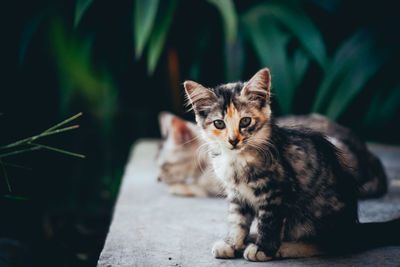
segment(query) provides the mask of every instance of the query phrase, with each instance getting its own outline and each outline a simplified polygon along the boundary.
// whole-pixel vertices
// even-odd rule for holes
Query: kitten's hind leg
[[[206,197],[209,195],[208,194],[204,188],[200,185],[196,184],[173,184],[169,186],[169,191],[171,194],[188,197]]]
[[[276,257],[281,258],[295,258],[310,257],[324,254],[324,252],[315,245],[313,244],[301,242],[282,242],[280,247],[276,254]]]

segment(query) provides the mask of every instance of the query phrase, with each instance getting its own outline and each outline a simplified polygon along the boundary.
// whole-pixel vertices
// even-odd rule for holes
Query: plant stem
[[[74,125],[72,126],[48,132],[43,132],[40,134],[23,139],[7,145],[0,147],[0,150],[14,147],[28,143],[43,137],[59,133],[75,129],[79,128],[79,125]]]
[[[22,153],[36,150],[40,149],[40,147],[38,146],[34,146],[36,147],[32,147],[28,148],[15,151],[10,152],[8,153],[0,154],[0,158],[2,158]]]
[[[2,168],[4,177],[8,187],[8,191],[11,192],[12,192],[11,185],[10,185],[7,173],[3,163],[1,159],[0,160],[0,164]]]
[[[81,158],[85,158],[87,156],[80,154],[71,152],[57,148],[52,147],[36,143],[29,142],[28,144],[34,145],[34,146],[54,151],[61,153],[67,154],[68,155],[77,157]]]
[[[65,124],[79,117],[84,113],[80,112],[79,113],[59,123],[54,126],[51,127],[43,132],[44,133],[52,131],[55,129],[56,129]]]
[[[18,196],[6,194],[7,195],[3,195],[3,197],[16,200],[27,200],[29,199],[21,196]]]

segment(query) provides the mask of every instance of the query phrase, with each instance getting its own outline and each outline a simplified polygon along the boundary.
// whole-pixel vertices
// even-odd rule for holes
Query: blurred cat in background
[[[183,196],[194,197],[223,196],[222,188],[219,183],[214,177],[213,172],[208,166],[208,156],[205,150],[206,148],[199,137],[199,130],[196,124],[182,119],[168,112],[161,112],[159,115],[159,122],[162,139],[156,159],[157,164],[159,171],[158,180],[168,185],[170,193]]]
[[[158,180],[169,185],[170,193],[183,196],[198,197],[203,197],[224,196],[222,187],[209,167],[207,152],[207,148],[202,142],[199,137],[199,130],[196,124],[182,119],[168,112],[161,112],[159,116],[159,122],[162,139],[157,157],[157,165],[159,169]],[[342,152],[344,162],[357,180],[358,198],[365,198],[378,197],[384,195],[387,190],[387,178],[381,163],[379,159],[369,151],[367,147],[351,130],[336,123],[324,116],[317,114],[310,115],[294,115],[278,118],[276,120],[276,124],[281,127],[296,129],[303,129],[305,128],[320,132],[326,136],[329,141],[333,144]]]

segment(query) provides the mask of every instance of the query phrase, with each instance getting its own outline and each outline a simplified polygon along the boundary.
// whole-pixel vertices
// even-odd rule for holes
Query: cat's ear
[[[184,86],[189,105],[191,105],[197,116],[201,111],[207,110],[217,99],[216,95],[209,89],[193,81],[185,81]]]
[[[172,120],[172,125],[174,140],[176,144],[186,145],[187,143],[188,145],[192,142],[196,141],[196,134],[192,129],[192,125],[193,123],[183,120],[180,118],[175,116]]]
[[[245,97],[252,101],[252,100],[256,100],[261,101],[262,105],[269,104],[270,102],[271,77],[270,72],[268,68],[264,68],[260,70],[247,82],[246,82],[241,94]]]
[[[162,137],[165,139],[169,138],[173,138],[174,143],[179,145],[184,144],[188,144],[196,139],[197,135],[196,130],[196,126],[193,122],[186,121],[168,112],[163,111],[159,115],[159,121]]]
[[[172,119],[174,115],[173,114],[166,111],[163,111],[159,113],[158,118],[160,129],[161,135],[163,139],[166,139],[171,131],[171,125]]]

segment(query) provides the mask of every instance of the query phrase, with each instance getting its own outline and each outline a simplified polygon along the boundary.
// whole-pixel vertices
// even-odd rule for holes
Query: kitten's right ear
[[[195,111],[196,115],[201,111],[206,109],[214,103],[217,99],[215,94],[209,89],[193,81],[185,81],[184,86],[189,105],[191,105],[193,110]]]

